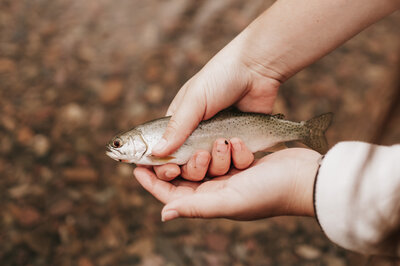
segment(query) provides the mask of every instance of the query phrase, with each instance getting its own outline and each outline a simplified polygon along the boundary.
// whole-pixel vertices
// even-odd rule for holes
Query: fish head
[[[106,146],[106,154],[111,158],[117,161],[131,163],[137,163],[143,156],[147,150],[147,145],[140,132],[140,131],[134,129],[126,133],[115,136]]]

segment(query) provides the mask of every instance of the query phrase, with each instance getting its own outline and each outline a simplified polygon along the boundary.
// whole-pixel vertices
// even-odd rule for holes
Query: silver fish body
[[[295,122],[283,119],[283,115],[270,115],[255,113],[247,113],[234,110],[220,112],[212,118],[201,122],[195,130],[178,150],[166,158],[159,158],[152,155],[152,149],[158,142],[164,133],[170,118],[171,117],[165,117],[142,124],[127,132],[114,137],[107,146],[107,155],[116,160],[143,165],[159,165],[167,163],[174,163],[180,165],[185,164],[196,151],[201,150],[211,151],[214,141],[219,138],[223,138],[230,139],[234,137],[239,137],[253,153],[266,149],[282,142],[298,140],[321,153],[326,153],[327,145],[324,135],[325,131],[331,122],[332,114],[328,113],[312,119],[306,122]]]

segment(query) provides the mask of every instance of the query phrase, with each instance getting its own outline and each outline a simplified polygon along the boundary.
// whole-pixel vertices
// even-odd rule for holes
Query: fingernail
[[[177,211],[175,210],[169,210],[164,212],[163,211],[161,219],[163,223],[164,222],[169,221],[175,219],[179,217],[179,215]]]
[[[166,141],[163,137],[153,148],[153,151],[162,151],[165,147],[167,144],[167,139]]]
[[[239,152],[242,151],[242,146],[240,142],[241,141],[236,140],[235,141],[231,141],[231,142],[233,146],[234,150],[239,151]]]
[[[223,153],[227,152],[228,148],[228,143],[225,139],[225,141],[219,141],[217,144],[217,151],[221,153]]]
[[[207,166],[208,162],[208,158],[206,156],[202,156],[200,153],[196,158],[195,163],[196,161],[196,165],[202,167]]]

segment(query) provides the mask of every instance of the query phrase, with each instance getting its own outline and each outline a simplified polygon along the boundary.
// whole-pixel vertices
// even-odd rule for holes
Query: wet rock
[[[35,135],[32,141],[32,147],[34,152],[38,157],[42,157],[46,155],[49,151],[50,147],[50,142],[46,136],[39,134],[37,135]]]
[[[321,255],[321,251],[318,249],[312,246],[304,244],[303,244],[301,245],[300,245],[295,248],[295,253],[299,256],[305,259],[311,260],[319,258]]]
[[[123,91],[123,84],[121,80],[117,79],[112,79],[107,81],[104,85],[100,94],[100,99],[102,103],[106,104],[110,104],[114,103],[120,98]]]
[[[65,179],[67,182],[80,183],[87,183],[96,182],[98,179],[98,174],[94,169],[86,167],[78,167],[76,168],[68,168],[63,170],[63,175]]]

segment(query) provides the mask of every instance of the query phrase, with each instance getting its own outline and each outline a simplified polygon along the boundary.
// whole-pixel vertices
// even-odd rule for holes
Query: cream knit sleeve
[[[389,146],[380,146],[359,142],[341,142],[332,148],[326,155],[322,162],[316,181],[314,195],[315,206],[317,218],[323,230],[330,239],[337,244],[347,249],[366,254],[375,254],[400,256],[400,145]]]

